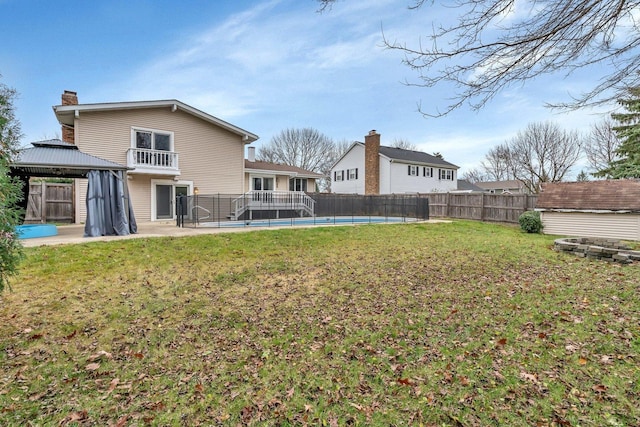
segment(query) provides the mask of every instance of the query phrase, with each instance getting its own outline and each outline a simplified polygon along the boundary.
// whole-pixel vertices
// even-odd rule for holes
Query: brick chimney
[[[62,95],[61,99],[61,103],[63,106],[72,105],[78,105],[77,93],[73,91],[65,90]],[[68,125],[62,124],[62,141],[73,144],[75,143],[75,134],[74,127]]]
[[[368,135],[365,136],[365,195],[376,195],[380,193],[380,163],[379,159],[380,139],[380,135],[375,130],[371,130]]]

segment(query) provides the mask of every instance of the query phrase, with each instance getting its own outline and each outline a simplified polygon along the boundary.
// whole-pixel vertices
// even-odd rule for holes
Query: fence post
[[[483,191],[481,194],[481,216],[480,220],[483,221],[484,221],[485,217],[485,194]]]
[[[41,184],[41,222],[46,224],[47,220],[47,186],[45,181],[41,181],[40,186]]]
[[[446,217],[450,217],[450,193],[447,193],[446,202]]]

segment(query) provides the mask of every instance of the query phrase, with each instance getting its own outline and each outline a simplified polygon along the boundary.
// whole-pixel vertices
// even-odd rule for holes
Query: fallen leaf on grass
[[[402,385],[414,385],[414,384],[410,379],[406,378],[399,378],[401,379],[397,379],[397,382]]]
[[[115,378],[111,380],[111,381],[106,394],[103,398],[105,398],[109,396],[115,389],[119,383],[119,379],[117,378]]]
[[[115,427],[122,427],[126,426],[126,422],[128,418],[128,415],[125,415],[118,419],[117,423],[112,425]]]
[[[69,423],[86,420],[87,418],[87,412],[85,409],[84,411],[80,411],[74,412],[68,415],[61,421],[59,425],[65,425]]]
[[[89,356],[88,360],[93,362],[102,358],[105,358],[109,360],[113,359],[113,358],[112,354],[102,350],[90,356]]]
[[[610,364],[612,363],[611,358],[607,355],[603,355],[600,360],[601,363],[604,364]]]
[[[587,363],[587,359],[580,357],[578,360],[578,364],[581,365],[586,365]]]
[[[535,374],[530,374],[523,371],[520,373],[520,377],[525,380],[530,381],[536,384],[539,382]]]
[[[88,371],[94,371],[100,368],[100,364],[98,363],[91,363],[87,365],[85,369]]]
[[[608,389],[608,387],[606,385],[600,384],[592,387],[592,390],[597,393],[603,393],[607,391]]]

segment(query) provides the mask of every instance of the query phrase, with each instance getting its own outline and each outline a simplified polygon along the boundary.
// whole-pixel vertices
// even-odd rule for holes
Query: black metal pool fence
[[[340,223],[348,223],[351,216],[353,223],[369,222],[365,218],[371,218],[370,222],[394,222],[410,220],[429,220],[429,201],[427,197],[416,195],[366,195],[319,193],[306,193],[306,200],[302,203],[299,197],[277,197],[264,192],[250,194],[202,194],[187,196],[177,196],[176,201],[177,226],[194,228],[201,227],[227,227],[233,224],[240,226],[249,226],[253,220],[265,220],[268,226],[270,220],[292,219],[292,226],[295,221],[305,217],[308,224],[314,218],[318,218],[318,224],[327,223],[327,218],[340,218]]]

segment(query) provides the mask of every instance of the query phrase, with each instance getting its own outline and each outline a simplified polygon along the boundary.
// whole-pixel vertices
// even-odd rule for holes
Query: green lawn
[[[523,234],[518,228],[457,220],[453,223],[381,225],[273,230],[179,238],[137,239],[29,249],[20,274],[0,299],[0,425],[362,425],[485,426],[489,425],[640,426],[640,268],[636,265],[621,266],[571,257],[552,250],[553,237]]]

